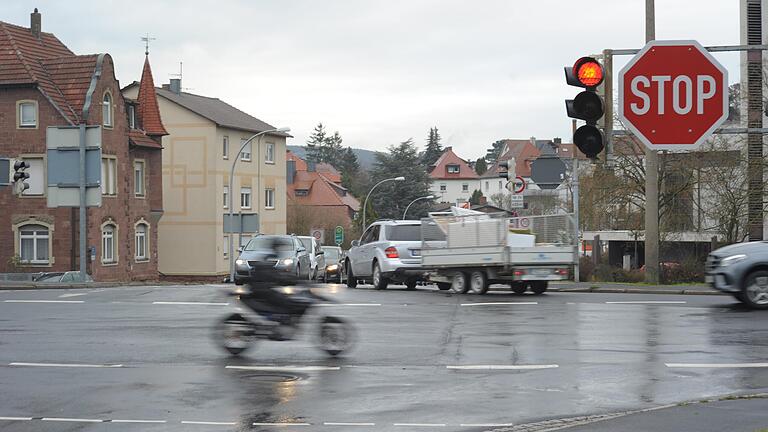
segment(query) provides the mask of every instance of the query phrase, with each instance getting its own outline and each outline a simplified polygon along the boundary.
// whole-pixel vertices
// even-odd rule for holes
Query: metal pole
[[[434,196],[429,195],[431,196],[420,197],[415,199],[409,203],[405,210],[403,215],[402,220],[405,220],[407,213],[411,205],[420,200],[427,199],[434,199]]]
[[[87,215],[86,188],[86,125],[84,122],[79,125],[79,217],[79,262],[80,276],[82,281],[86,281],[87,251],[87,228],[86,219]],[[83,121],[87,120],[84,117]]]
[[[612,138],[613,124],[613,96],[612,73],[613,54],[611,49],[605,49],[603,52],[603,63],[605,75],[604,78],[604,95],[605,107],[603,121],[603,125],[606,142],[605,159],[606,163],[610,166],[613,162],[613,142]]]
[[[388,181],[394,181],[398,179],[399,178],[389,178],[381,181],[374,185],[368,193],[364,202],[363,212],[362,227],[363,227],[362,232],[363,230],[364,232],[367,227],[366,222],[366,215],[367,203],[370,196],[375,189],[380,185]]]
[[[747,144],[748,202],[747,206],[748,218],[748,234],[750,242],[763,240],[764,232],[764,150],[763,137],[761,133],[749,132],[747,136]],[[749,50],[746,54],[747,66],[747,128],[763,128],[763,78],[764,70],[762,50]],[[763,2],[759,0],[750,0],[741,3],[746,10],[742,11],[742,16],[746,17],[747,44],[760,43],[764,42],[762,20],[754,20],[749,17],[761,17],[765,15],[762,9]]]
[[[574,228],[575,236],[575,248],[574,255],[575,253],[574,274],[574,282],[579,282],[580,278],[580,257],[579,253],[580,245],[580,227],[579,210],[580,212],[579,203],[579,191],[578,158],[573,154],[573,171],[572,176],[573,190],[572,194],[575,229]]]
[[[645,211],[645,281],[652,284],[659,284],[659,192],[658,188],[659,174],[659,167],[658,152],[646,149],[645,190],[646,194]],[[655,13],[654,0],[646,0],[646,27],[646,43],[655,39]]]

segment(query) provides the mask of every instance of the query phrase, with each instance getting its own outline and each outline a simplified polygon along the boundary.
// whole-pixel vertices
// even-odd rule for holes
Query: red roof
[[[154,84],[148,57],[146,55],[137,98],[139,104],[136,111],[136,115],[140,125],[147,134],[159,136],[168,135],[168,133],[163,126],[157,101],[157,97]]]
[[[295,161],[295,167],[296,171],[307,171],[308,168],[306,163],[303,159],[299,157],[294,153],[287,149],[286,154],[286,161]]]
[[[149,136],[143,132],[138,130],[129,130],[129,140],[132,145],[143,147],[158,149],[162,149],[162,145]]]
[[[346,206],[355,211],[359,211],[361,206],[358,200],[350,194],[348,190],[341,186],[341,175],[332,165],[325,163],[316,164],[316,171],[308,171],[307,163],[291,151],[286,151],[286,159],[295,162],[296,171],[294,177],[293,183],[287,185],[287,197],[298,204],[313,206]],[[296,195],[296,190],[307,190],[307,195]]]
[[[478,174],[471,168],[467,162],[456,155],[453,151],[451,147],[447,147],[443,153],[433,165],[433,167],[429,174],[432,179],[475,179],[479,178]],[[452,173],[448,172],[448,166],[459,166],[459,173]]]
[[[540,156],[540,151],[532,144],[530,140],[504,140],[506,145],[507,151],[498,158],[499,161],[505,161],[515,157],[516,173],[517,176],[526,177],[530,177],[531,173],[530,165],[532,161]],[[484,178],[497,177],[500,171],[497,162],[490,166],[488,170],[483,176]]]

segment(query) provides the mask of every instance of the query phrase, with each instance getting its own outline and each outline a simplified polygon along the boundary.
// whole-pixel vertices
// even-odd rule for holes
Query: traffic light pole
[[[603,119],[603,128],[605,136],[605,162],[610,165],[613,161],[613,142],[612,138],[613,128],[613,98],[612,71],[613,53],[611,49],[605,49],[603,52],[603,65],[605,77],[603,83],[605,109]]]
[[[579,214],[580,210],[579,203],[579,161],[577,155],[573,155],[571,179],[572,177],[572,185],[573,189],[572,194],[573,203],[575,243],[574,278],[574,282],[580,282],[580,254],[579,254],[581,243]]]
[[[659,284],[659,190],[658,186],[659,172],[658,152],[646,149],[645,154],[645,257],[645,281],[652,284]],[[655,9],[654,0],[646,0],[645,17],[645,23],[646,43],[655,40]]]

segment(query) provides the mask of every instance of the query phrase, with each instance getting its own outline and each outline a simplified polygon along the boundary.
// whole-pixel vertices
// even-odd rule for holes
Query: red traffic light
[[[602,83],[604,76],[603,69],[599,62],[593,58],[589,57],[583,57],[578,60],[575,63],[572,70],[575,77],[577,77],[578,81],[586,87],[595,87]]]

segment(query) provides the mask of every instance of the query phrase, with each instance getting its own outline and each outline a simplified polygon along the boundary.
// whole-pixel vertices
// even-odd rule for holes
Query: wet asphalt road
[[[315,348],[309,335],[292,342],[262,342],[240,359],[229,358],[216,347],[210,336],[212,324],[235,306],[233,299],[223,295],[221,286],[141,287],[82,290],[0,291],[0,431],[206,431],[210,430],[287,431],[412,431],[416,430],[469,431],[492,430],[540,420],[628,410],[738,393],[758,393],[768,388],[768,312],[748,311],[726,296],[692,296],[574,293],[516,296],[504,291],[482,296],[452,295],[430,289],[377,291],[330,285],[324,291],[343,303],[318,310],[353,320],[359,337],[356,349],[342,359],[330,359]],[[233,369],[226,366],[272,367],[270,371]],[[303,423],[282,427],[277,423]]]

